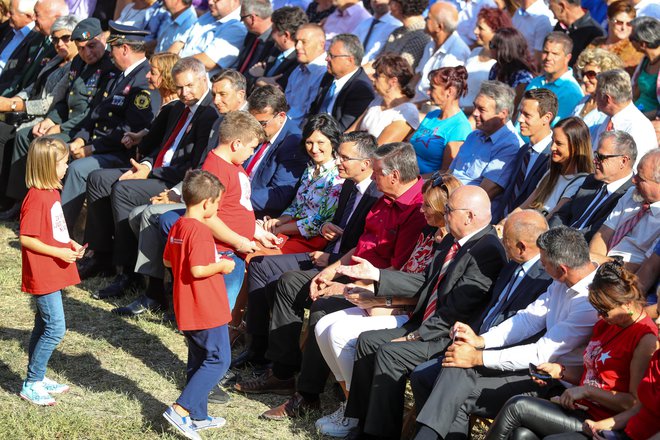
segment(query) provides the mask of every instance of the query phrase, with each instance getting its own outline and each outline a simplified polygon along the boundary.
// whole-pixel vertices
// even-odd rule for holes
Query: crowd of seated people
[[[216,215],[207,220],[219,255],[235,263],[224,276],[231,313],[231,340],[238,340],[230,372],[213,388],[208,401],[226,404],[232,392],[290,396],[261,416],[279,421],[313,413],[321,434],[352,439],[401,439],[407,382],[412,386],[416,439],[467,439],[472,415],[494,420],[487,439],[587,438],[660,439],[660,370],[657,332],[660,238],[660,12],[646,1],[534,0],[511,1],[329,0],[207,0],[127,1],[11,0],[0,5],[0,72],[0,221],[16,221],[25,193],[26,158],[32,140],[49,136],[67,142],[71,158],[62,188],[62,209],[71,235],[82,235],[88,251],[78,263],[80,278],[107,277],[90,296],[118,302],[112,313],[130,318],[150,311],[171,317],[170,272],[161,262],[168,232],[185,210],[181,184],[189,170],[202,169],[216,175],[225,188]],[[320,414],[320,398],[331,375],[342,387],[329,415]]]

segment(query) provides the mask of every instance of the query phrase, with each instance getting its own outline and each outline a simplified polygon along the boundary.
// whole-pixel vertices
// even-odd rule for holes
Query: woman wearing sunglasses
[[[406,306],[415,306],[417,298],[383,298],[370,295],[362,296],[356,293],[345,296],[357,306],[329,314],[319,320],[314,331],[321,352],[327,364],[348,398],[358,336],[364,331],[400,327],[409,319]],[[422,273],[433,258],[436,243],[440,241],[446,234],[444,217],[446,204],[450,193],[461,185],[460,181],[451,175],[435,173],[424,185],[422,190],[424,200],[421,208],[428,225],[421,233],[415,247],[408,260],[401,270],[410,273]],[[335,412],[317,420],[316,427],[322,434],[337,437],[342,437],[357,424],[356,419],[344,419],[344,402]]]
[[[585,95],[575,108],[572,115],[580,117],[585,123],[590,128],[601,124],[607,116],[598,110],[595,97],[595,93],[597,85],[597,75],[602,72],[622,67],[622,61],[614,54],[606,50],[598,48],[587,48],[581,53],[576,62],[575,67],[581,73],[582,81],[581,87]]]
[[[561,395],[550,400],[526,396],[516,396],[507,402],[494,421],[485,440],[526,439],[581,439],[608,435],[612,438],[645,440],[654,433],[653,424],[657,426],[658,420],[652,421],[650,426],[639,427],[629,423],[625,433],[616,431],[603,434],[601,430],[621,429],[620,423],[616,422],[619,413],[625,413],[639,405],[638,386],[646,380],[645,373],[655,350],[658,331],[656,325],[644,311],[644,299],[637,286],[637,277],[624,269],[620,261],[611,261],[600,266],[589,288],[589,301],[598,312],[600,320],[595,324],[593,334],[584,352],[583,365],[571,366],[554,363],[545,363],[538,366],[539,371],[548,375],[553,379],[531,378],[541,386],[571,383],[578,384],[566,389]],[[643,422],[649,422],[648,416]]]

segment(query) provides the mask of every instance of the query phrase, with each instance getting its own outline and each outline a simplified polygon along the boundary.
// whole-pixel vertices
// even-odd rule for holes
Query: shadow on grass
[[[5,243],[10,247],[19,250],[21,249],[21,246],[18,238],[12,238],[14,239],[10,239]]]
[[[48,365],[48,369],[59,373],[68,379],[70,385],[88,389],[93,393],[112,392],[128,396],[139,403],[143,420],[147,421],[153,430],[162,432],[167,425],[159,416],[167,407],[164,403],[139,387],[135,381],[107,370],[101,366],[101,362],[90,353],[86,353],[78,355],[67,355],[56,349],[53,353]],[[19,393],[21,382],[21,378],[10,372],[9,367],[0,361],[0,379],[2,388],[11,393]],[[30,335],[30,331],[10,328],[0,328],[2,339],[14,339],[21,342],[26,346]]]

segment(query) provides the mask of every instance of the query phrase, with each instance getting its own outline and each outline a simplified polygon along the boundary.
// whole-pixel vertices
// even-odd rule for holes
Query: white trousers
[[[400,327],[408,321],[408,315],[384,316],[369,316],[366,311],[357,307],[353,307],[326,315],[318,321],[315,327],[315,335],[321,352],[327,364],[337,380],[345,382],[347,391],[349,390],[355,356],[355,349],[358,337],[364,331],[395,328]]]

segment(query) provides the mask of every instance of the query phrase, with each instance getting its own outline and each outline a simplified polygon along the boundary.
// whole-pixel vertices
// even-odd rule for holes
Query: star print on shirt
[[[601,354],[599,358],[599,361],[604,364],[607,359],[611,358],[610,353],[609,351]]]

